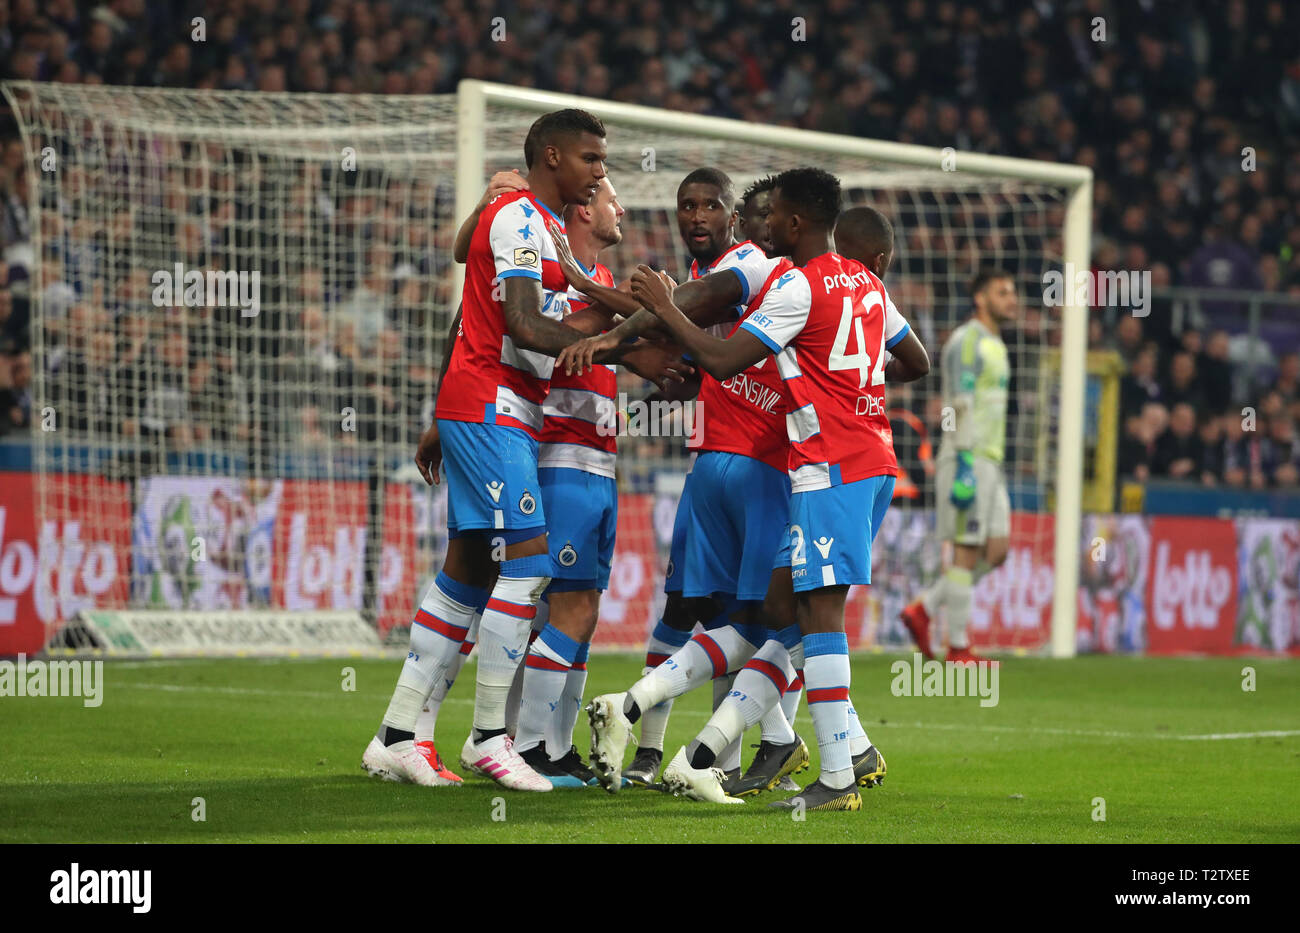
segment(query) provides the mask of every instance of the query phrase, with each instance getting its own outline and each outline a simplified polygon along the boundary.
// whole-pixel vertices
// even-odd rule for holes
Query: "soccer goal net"
[[[1000,266],[1016,276],[1022,318],[1006,335],[1012,368],[1006,466],[1013,503],[1012,556],[977,587],[971,629],[977,645],[1073,652],[1084,439],[1084,309],[1043,305],[1043,275],[1067,265],[1086,270],[1091,182],[1087,169],[812,133],[466,81],[455,95],[406,97],[269,94],[11,83],[4,90],[19,120],[36,196],[31,287],[33,314],[35,511],[42,542],[39,602],[50,639],[80,609],[129,607],[222,612],[358,610],[396,644],[445,547],[445,495],[421,482],[412,462],[416,441],[432,416],[438,369],[463,274],[450,255],[454,233],[493,171],[523,166],[522,146],[530,122],[547,110],[578,105],[603,118],[608,131],[608,171],[625,209],[622,243],[600,256],[620,280],[642,261],[683,278],[690,261],[678,234],[674,202],[681,177],[701,165],[724,169],[738,188],[785,168],[814,164],[840,176],[848,204],[873,204],[894,221],[898,246],[885,284],[936,360],[946,335],[971,311],[966,285],[980,266]],[[849,638],[858,648],[905,642],[897,610],[939,571],[944,556],[933,535],[934,463],[945,419],[937,375],[888,390],[902,472],[895,505],[877,541],[876,584],[850,595]],[[621,439],[619,541],[597,642],[639,646],[657,614],[673,513],[690,454],[679,431],[665,422]],[[619,386],[634,400],[647,392],[641,380],[623,375]]]

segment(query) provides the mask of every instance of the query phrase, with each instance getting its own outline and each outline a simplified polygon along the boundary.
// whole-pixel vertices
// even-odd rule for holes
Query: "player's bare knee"
[[[534,537],[526,540],[506,544],[504,555],[505,560],[510,561],[520,558],[533,556],[547,553],[548,545],[546,533],[543,532]]]

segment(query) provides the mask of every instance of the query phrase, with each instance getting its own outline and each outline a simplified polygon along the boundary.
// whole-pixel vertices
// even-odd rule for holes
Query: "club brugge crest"
[[[571,544],[567,543],[558,553],[558,560],[561,565],[565,567],[571,567],[577,562],[578,554]]]
[[[671,578],[674,573],[674,564],[670,558],[666,570],[666,577]]]
[[[525,490],[519,501],[518,506],[522,514],[527,515],[533,514],[536,508],[536,500],[529,492]]]

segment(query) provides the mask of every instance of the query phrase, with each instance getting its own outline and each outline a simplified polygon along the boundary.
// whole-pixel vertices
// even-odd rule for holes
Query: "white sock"
[[[438,681],[456,660],[483,592],[453,580],[441,573],[427,589],[411,625],[409,649],[391,699],[382,721],[382,726],[400,731],[414,733],[421,709]]]
[[[742,669],[737,677],[735,689],[746,698],[740,701],[744,712],[746,730],[756,722],[762,723],[761,741],[783,745],[795,742],[795,734],[781,704],[783,697],[796,675],[789,659],[789,652],[779,639],[769,639]]]
[[[523,752],[535,747],[544,740],[559,708],[567,679],[580,647],[579,643],[549,624],[534,641],[526,659],[521,706],[515,740],[516,750]]]
[[[697,634],[667,660],[644,677],[628,691],[629,696],[643,712],[669,698],[674,698],[742,666],[754,653],[757,647],[748,642],[733,626],[726,626]]]
[[[725,771],[736,770],[740,765],[740,750],[742,730],[738,732],[728,732],[729,740],[721,751],[717,753],[716,766]],[[733,673],[723,678],[718,678],[713,681],[713,707],[715,715],[723,705],[732,689],[737,675]]]
[[[643,678],[687,643],[691,633],[673,629],[660,619],[647,642],[645,667],[642,673]],[[674,699],[669,698],[648,709],[643,709],[641,718],[639,747],[663,750],[664,738]]]
[[[800,701],[803,694],[803,685],[802,672],[796,669],[795,677],[782,697],[780,705],[792,731],[794,727]]]
[[[566,678],[559,708],[551,719],[551,727],[546,736],[547,750],[552,760],[557,760],[567,754],[573,744],[573,735],[583,698],[587,676],[587,660],[589,655],[590,643],[580,643],[577,655]]]
[[[945,572],[944,603],[949,635],[949,644],[951,648],[964,649],[969,647],[967,628],[969,621],[973,584],[973,572],[953,565]]]
[[[644,711],[640,721],[641,732],[638,747],[653,748],[662,751],[666,730],[674,700],[670,697],[649,709]],[[655,669],[647,666],[643,671],[643,678]]]
[[[789,663],[787,650],[777,639],[771,639],[761,647],[755,655],[737,674],[732,688],[726,695],[713,716],[697,736],[697,741],[717,754],[716,766],[729,771],[723,756],[733,743],[738,744],[745,731],[761,720],[765,725],[763,740],[784,744],[792,743],[795,737],[779,705],[779,700],[794,672]],[[768,734],[768,719],[773,717],[780,722],[771,738]]]
[[[803,639],[805,658],[804,667],[809,709],[817,736],[820,753],[821,769],[819,780],[826,786],[837,789],[848,788],[853,782],[848,720],[850,672],[846,635],[837,632],[805,635]]]
[[[480,631],[474,718],[475,731],[504,730],[507,698],[511,683],[527,649],[528,636],[540,594],[550,580],[542,571],[549,571],[549,555],[536,555],[502,562],[497,581],[482,617]]]
[[[526,664],[522,662],[517,669],[507,694],[505,709],[505,726],[507,734],[517,739],[518,723],[523,694]],[[537,606],[537,612],[532,622],[528,638],[528,647],[530,650],[541,631],[546,627],[549,617],[549,603],[542,597]]]
[[[442,704],[463,668],[477,640],[481,614],[481,610],[474,615],[465,638],[456,657],[449,667],[437,681],[418,717],[415,730],[416,742],[435,742],[437,718]]]
[[[850,696],[847,712],[849,731],[849,745],[851,757],[856,757],[864,753],[871,744],[868,736],[860,721]]]
[[[933,618],[944,604],[944,594],[947,579],[946,575],[941,574],[932,585],[924,591],[921,598],[923,606],[927,614]]]

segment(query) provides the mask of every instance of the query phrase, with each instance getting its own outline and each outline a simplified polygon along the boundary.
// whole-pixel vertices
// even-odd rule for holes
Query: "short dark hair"
[[[734,184],[729,176],[722,170],[712,167],[701,167],[692,171],[681,181],[677,190],[679,195],[686,186],[692,184],[704,184],[716,186],[721,191],[721,199],[727,208],[734,209],[736,202]]]
[[[889,219],[877,209],[864,205],[848,208],[839,215],[834,232],[838,246],[841,241],[857,244],[868,254],[885,253],[892,253],[894,245],[894,228]]]
[[[979,270],[970,283],[970,294],[972,299],[994,281],[1005,279],[1014,281],[1014,276],[1003,268],[987,267]]]
[[[546,146],[554,144],[559,137],[589,133],[601,138],[606,138],[606,130],[601,120],[585,110],[570,108],[547,113],[536,119],[531,126],[525,139],[524,150],[526,167],[530,168]]]
[[[840,212],[841,200],[841,188],[839,180],[830,173],[818,168],[804,167],[784,171],[774,179],[773,190],[780,189],[782,197],[798,206],[799,211],[815,223],[828,229],[832,228]]]
[[[776,176],[770,174],[753,182],[743,193],[741,197],[742,205],[748,204],[755,196],[764,193],[770,193],[775,186]]]

